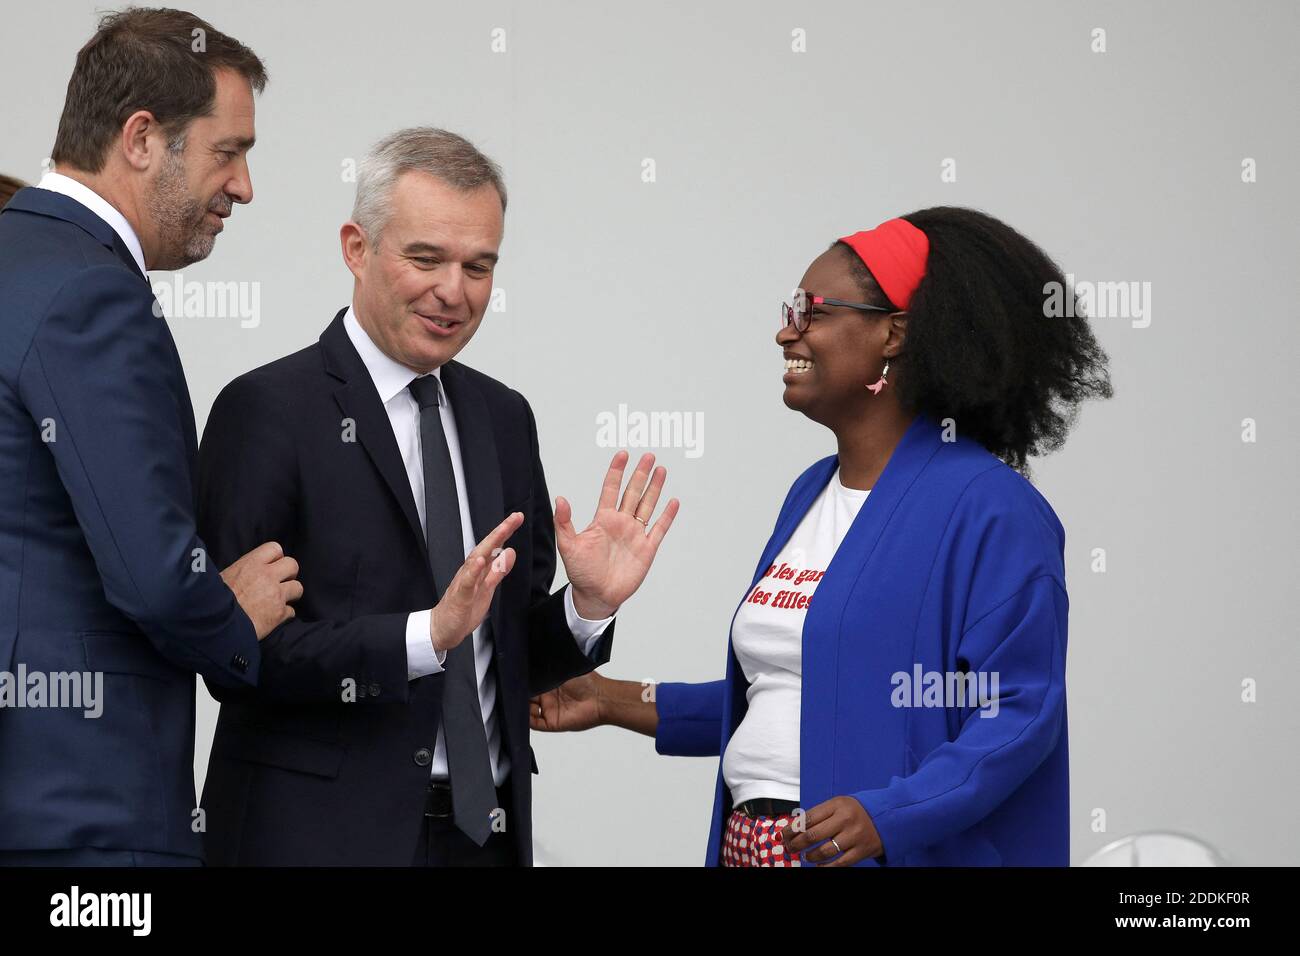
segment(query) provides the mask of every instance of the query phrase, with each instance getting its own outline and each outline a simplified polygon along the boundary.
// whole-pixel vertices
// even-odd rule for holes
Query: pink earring
[[[878,394],[887,385],[886,376],[889,369],[889,362],[886,361],[879,380],[872,384],[865,386],[874,393],[872,394]]]

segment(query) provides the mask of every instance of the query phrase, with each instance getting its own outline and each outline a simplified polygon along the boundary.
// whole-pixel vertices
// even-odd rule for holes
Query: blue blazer
[[[255,684],[260,664],[256,634],[196,536],[194,512],[197,445],[193,413],[181,364],[166,322],[158,315],[149,283],[111,227],[77,201],[51,191],[27,187],[16,194],[0,215],[0,672],[102,673],[101,716],[87,717],[85,708],[0,706],[0,851],[95,847],[201,856],[193,773],[196,674],[229,687]]]
[[[800,805],[806,810],[834,796],[853,796],[866,808],[882,839],[884,856],[861,865],[1069,865],[1067,736],[1065,674],[1068,603],[1064,575],[1064,530],[1047,501],[1028,481],[971,439],[947,434],[939,422],[920,415],[910,425],[836,552],[809,606],[803,631],[800,745]],[[659,684],[657,750],[663,754],[720,756],[745,715],[747,682],[729,643],[726,679],[705,684]],[[835,455],[815,463],[794,482],[750,585],[771,565],[839,463]],[[947,706],[908,687],[926,684],[926,675],[966,672],[997,674],[996,706]],[[721,834],[733,807],[719,765],[706,865],[718,865]]]

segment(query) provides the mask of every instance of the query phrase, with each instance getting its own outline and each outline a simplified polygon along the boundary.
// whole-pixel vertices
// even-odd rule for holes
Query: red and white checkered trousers
[[[751,818],[736,809],[731,815],[724,830],[721,861],[723,867],[795,867],[801,865],[798,853],[788,852],[783,844],[781,831],[793,821],[789,816]]]

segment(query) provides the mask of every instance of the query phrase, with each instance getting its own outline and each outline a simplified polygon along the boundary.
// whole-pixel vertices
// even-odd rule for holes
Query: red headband
[[[866,265],[890,301],[901,310],[906,310],[925,273],[930,243],[925,233],[904,219],[896,218],[882,223],[874,229],[859,232],[840,239],[851,247]]]

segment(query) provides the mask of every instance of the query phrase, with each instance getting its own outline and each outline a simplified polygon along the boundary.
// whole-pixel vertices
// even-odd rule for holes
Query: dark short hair
[[[1063,443],[1083,400],[1113,397],[1106,356],[1080,308],[1067,317],[1048,318],[1043,310],[1046,283],[1068,288],[1063,271],[1038,245],[1002,221],[976,209],[938,206],[901,216],[926,234],[930,244],[926,272],[909,305],[906,339],[898,359],[898,398],[905,410],[924,413],[937,420],[951,416],[958,429],[1028,477],[1028,458],[1057,450]],[[864,264],[847,244],[838,242],[867,303],[894,308]]]
[[[169,143],[177,141],[193,119],[211,113],[216,91],[215,70],[225,68],[241,74],[259,94],[268,80],[264,65],[252,50],[189,12],[166,8],[129,8],[102,16],[96,33],[79,51],[69,84],[52,154],[53,162],[94,173],[102,170],[110,144],[128,118],[138,110],[150,111],[167,132]]]

